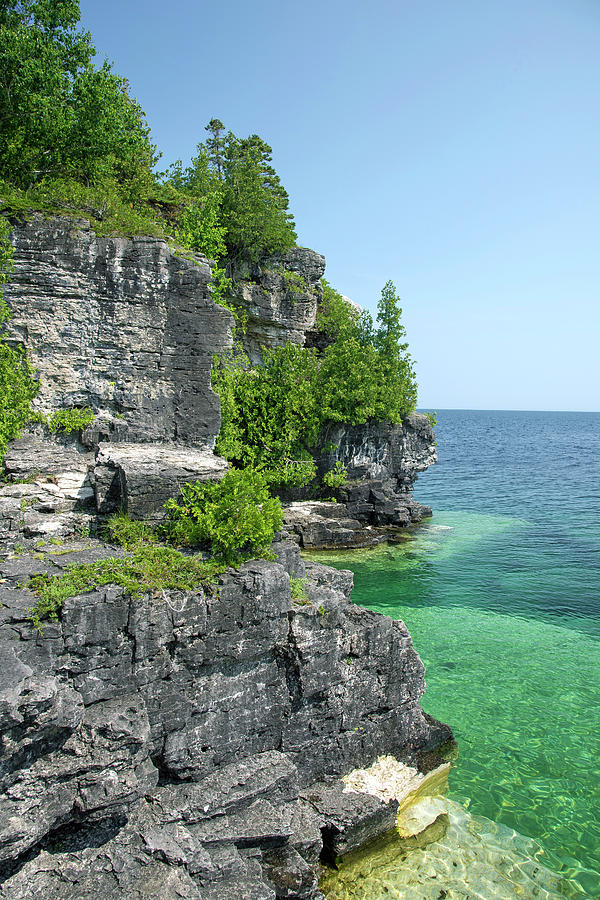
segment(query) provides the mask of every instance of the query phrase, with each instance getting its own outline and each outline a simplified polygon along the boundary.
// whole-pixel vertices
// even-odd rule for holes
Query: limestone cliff
[[[13,311],[11,336],[24,343],[41,377],[40,407],[47,412],[64,405],[90,405],[99,416],[83,435],[52,438],[38,427],[10,446],[4,467],[11,482],[0,488],[0,895],[9,900],[38,896],[48,900],[184,898],[200,900],[318,900],[317,862],[321,854],[357,845],[392,822],[396,807],[363,795],[342,798],[333,819],[324,808],[323,779],[329,804],[342,792],[339,776],[385,752],[423,766],[425,753],[450,738],[450,731],[424,714],[418,702],[424,690],[423,668],[404,625],[351,604],[352,574],[302,562],[297,545],[280,535],[273,547],[277,562],[255,561],[223,575],[212,591],[172,592],[131,597],[114,585],[65,600],[60,621],[37,633],[28,618],[35,599],[25,585],[29,574],[56,574],[69,565],[124,553],[88,535],[97,515],[122,506],[134,515],[150,516],[183,480],[218,477],[225,464],[210,451],[219,427],[218,401],[210,387],[210,355],[229,346],[231,316],[211,301],[206,260],[186,261],[173,256],[164,242],[149,238],[99,239],[84,221],[34,219],[15,227],[16,272],[5,293]],[[392,494],[408,505],[410,481],[431,454],[431,435],[420,416],[398,431],[386,427],[331,431],[319,465],[340,459],[370,492],[367,500],[348,495],[345,505],[371,503],[372,511]],[[314,312],[294,306],[295,331],[276,310],[283,287],[274,285],[272,342],[300,333]],[[295,269],[312,267],[314,291],[322,263],[299,250]],[[290,576],[307,578],[307,596],[292,600]]]
[[[244,349],[254,363],[261,362],[261,349],[282,346],[289,342],[305,344],[305,336],[314,326],[318,303],[322,297],[321,279],[325,270],[325,258],[311,249],[294,248],[285,254],[274,256],[260,264],[239,263],[233,266],[231,273],[234,279],[233,298],[236,305],[247,317],[247,328],[243,339]]]
[[[12,238],[14,249],[14,274],[5,288],[5,298],[13,313],[8,325],[10,337],[24,344],[34,368],[41,374],[38,407],[46,412],[62,407],[89,405],[105,421],[104,432],[96,436],[132,442],[175,442],[213,447],[220,427],[220,406],[210,384],[211,356],[231,346],[231,314],[213,302],[208,285],[211,277],[209,262],[201,256],[189,261],[171,254],[165,241],[153,237],[98,238],[86,220],[38,217],[15,223]]]
[[[1,736],[0,860],[4,861],[1,897],[85,898],[149,898],[153,884],[158,896],[200,898],[253,897],[316,897],[314,864],[322,849],[324,820],[310,803],[310,785],[322,777],[339,775],[386,752],[414,761],[418,753],[447,739],[449,731],[426,717],[418,704],[424,689],[423,668],[404,625],[350,604],[351,574],[314,565],[307,568],[308,598],[301,602],[291,600],[289,574],[305,574],[295,545],[274,544],[279,562],[254,561],[222,577],[216,591],[133,598],[112,586],[65,601],[61,622],[38,635],[26,618],[34,597],[18,585],[31,572],[57,572],[69,562],[100,557],[114,551],[88,539],[65,550],[54,547],[42,559],[25,556],[0,562]],[[289,894],[282,890],[286,870]]]

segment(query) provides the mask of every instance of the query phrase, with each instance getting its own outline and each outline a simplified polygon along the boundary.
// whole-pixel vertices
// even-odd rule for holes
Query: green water
[[[461,800],[476,815],[485,816],[539,842],[551,855],[555,868],[592,897],[600,897],[600,651],[597,620],[575,607],[561,614],[559,598],[572,593],[574,577],[584,584],[592,574],[580,559],[576,570],[556,556],[551,564],[535,565],[535,544],[530,546],[533,526],[527,519],[474,512],[437,512],[431,524],[420,527],[410,541],[366,551],[311,554],[311,558],[355,572],[353,601],[406,622],[427,671],[427,687],[423,709],[452,727],[461,751],[451,778],[451,797]],[[548,609],[534,601],[549,588],[549,582],[558,602]]]

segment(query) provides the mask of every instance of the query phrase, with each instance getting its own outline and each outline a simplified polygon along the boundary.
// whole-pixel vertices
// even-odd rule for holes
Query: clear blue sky
[[[256,132],[273,146],[275,167],[289,193],[301,244],[326,254],[328,281],[359,304],[374,309],[383,283],[392,278],[402,298],[407,337],[416,362],[422,407],[600,410],[600,0],[304,0],[303,4],[271,0],[159,0],[81,0],[82,22],[91,31],[101,58],[108,57],[119,74],[126,75],[147,116],[165,164],[191,157],[209,119],[217,116],[240,137]]]

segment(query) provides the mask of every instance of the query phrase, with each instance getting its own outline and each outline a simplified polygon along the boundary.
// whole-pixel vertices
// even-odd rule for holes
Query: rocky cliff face
[[[223,577],[213,593],[163,592],[161,596],[133,598],[112,586],[65,601],[61,622],[37,633],[26,618],[34,597],[19,585],[32,572],[57,572],[70,562],[97,559],[115,551],[91,540],[47,553],[44,560],[27,555],[0,563],[1,764],[0,851],[4,879],[0,897],[85,898],[211,897],[317,897],[315,863],[327,839],[327,816],[311,802],[311,785],[325,776],[337,776],[388,751],[407,761],[449,737],[449,730],[425,717],[418,703],[424,689],[423,668],[404,625],[350,604],[351,574],[314,565],[307,568],[308,594],[301,602],[290,599],[290,575],[304,575],[304,566],[293,543],[273,545],[280,562],[255,561]],[[369,801],[369,820],[386,806]],[[359,801],[358,818],[365,815],[364,800]]]
[[[244,349],[254,363],[260,363],[262,347],[273,348],[291,342],[304,345],[306,333],[314,326],[318,302],[322,297],[321,279],[325,270],[325,260],[323,256],[307,248],[294,248],[284,254],[273,257],[261,264],[239,264],[233,268],[234,286],[234,302],[247,316],[247,329],[243,339]]]
[[[307,549],[339,547],[365,547],[393,534],[393,530],[417,523],[431,514],[431,509],[416,502],[411,493],[418,474],[437,460],[434,430],[425,414],[412,414],[400,425],[369,423],[362,425],[331,424],[324,429],[319,441],[320,450],[316,458],[319,476],[334,469],[337,463],[345,466],[349,480],[337,492],[336,503],[305,500],[291,504],[286,511],[286,528]]]
[[[450,730],[425,716],[418,702],[424,690],[423,668],[404,625],[351,605],[351,574],[301,562],[297,545],[282,538],[274,547],[278,562],[255,561],[222,576],[215,590],[131,597],[114,585],[66,600],[60,621],[39,634],[27,619],[35,598],[24,585],[29,574],[57,574],[69,565],[123,553],[87,536],[97,514],[123,507],[134,516],[151,516],[184,480],[218,478],[225,464],[210,451],[219,427],[218,401],[210,387],[210,356],[230,345],[230,315],[210,299],[208,263],[177,260],[162,241],[151,239],[99,239],[84,221],[35,219],[15,227],[16,273],[5,294],[13,312],[11,338],[23,342],[41,377],[40,407],[45,411],[73,405],[90,405],[99,414],[83,435],[52,438],[41,428],[31,430],[9,448],[4,467],[11,482],[0,491],[0,898],[66,900],[177,897],[201,900],[317,899],[317,861],[321,853],[353,848],[394,821],[395,808],[373,798],[341,796],[340,775],[387,752],[420,765],[423,753],[449,739]],[[404,428],[331,429],[319,463],[326,471],[339,459],[357,481],[336,509],[359,517],[418,518],[419,512],[406,491],[431,454],[431,432],[418,416]],[[302,340],[305,325],[313,322],[323,259],[300,249],[284,261],[303,281],[264,271],[260,298],[248,281],[252,340],[272,346],[289,338]],[[289,577],[307,577],[307,596],[292,600]],[[290,285],[303,295],[293,301]]]
[[[45,413],[61,407],[90,405],[105,421],[103,436],[131,442],[178,442],[212,447],[220,427],[220,407],[210,384],[211,356],[230,346],[231,314],[214,303],[209,293],[210,268],[206,259],[185,260],[173,255],[164,241],[152,237],[120,238],[98,238],[87,221],[64,218],[44,219],[40,216],[15,225],[12,237],[15,252],[13,277],[5,289],[5,297],[14,315],[7,325],[13,339],[24,344],[42,383],[37,403]]]

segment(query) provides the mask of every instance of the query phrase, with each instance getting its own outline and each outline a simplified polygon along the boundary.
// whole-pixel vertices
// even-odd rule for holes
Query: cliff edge
[[[37,597],[26,587],[30,575],[58,575],[69,566],[126,554],[93,536],[97,516],[121,508],[140,518],[152,516],[183,481],[219,478],[227,466],[212,450],[220,422],[218,400],[210,385],[210,356],[230,345],[231,315],[211,300],[207,260],[180,260],[157,238],[97,238],[84,221],[36,218],[14,227],[15,277],[6,289],[11,340],[23,343],[40,375],[39,410],[48,413],[64,406],[90,405],[97,417],[80,435],[52,436],[39,425],[11,444],[5,458],[6,483],[0,490],[0,881],[0,897],[15,900],[35,895],[56,900],[169,897],[317,900],[318,859],[357,846],[392,824],[398,806],[360,794],[344,796],[340,776],[386,752],[418,766],[431,766],[425,755],[452,737],[449,729],[423,714],[424,669],[404,624],[357,607],[350,602],[352,574],[302,562],[297,544],[280,534],[273,546],[276,561],[256,560],[221,575],[213,588],[129,594],[114,584],[65,599],[60,619],[38,632],[30,618]],[[328,448],[356,474],[354,489],[368,485],[367,499],[348,494],[346,505],[358,515],[376,515],[387,494],[376,497],[376,483],[391,489],[408,504],[411,481],[430,453],[430,435],[419,416],[405,428],[402,449],[394,450],[399,434],[383,428],[328,436]],[[303,579],[304,591],[292,596],[292,579]]]

